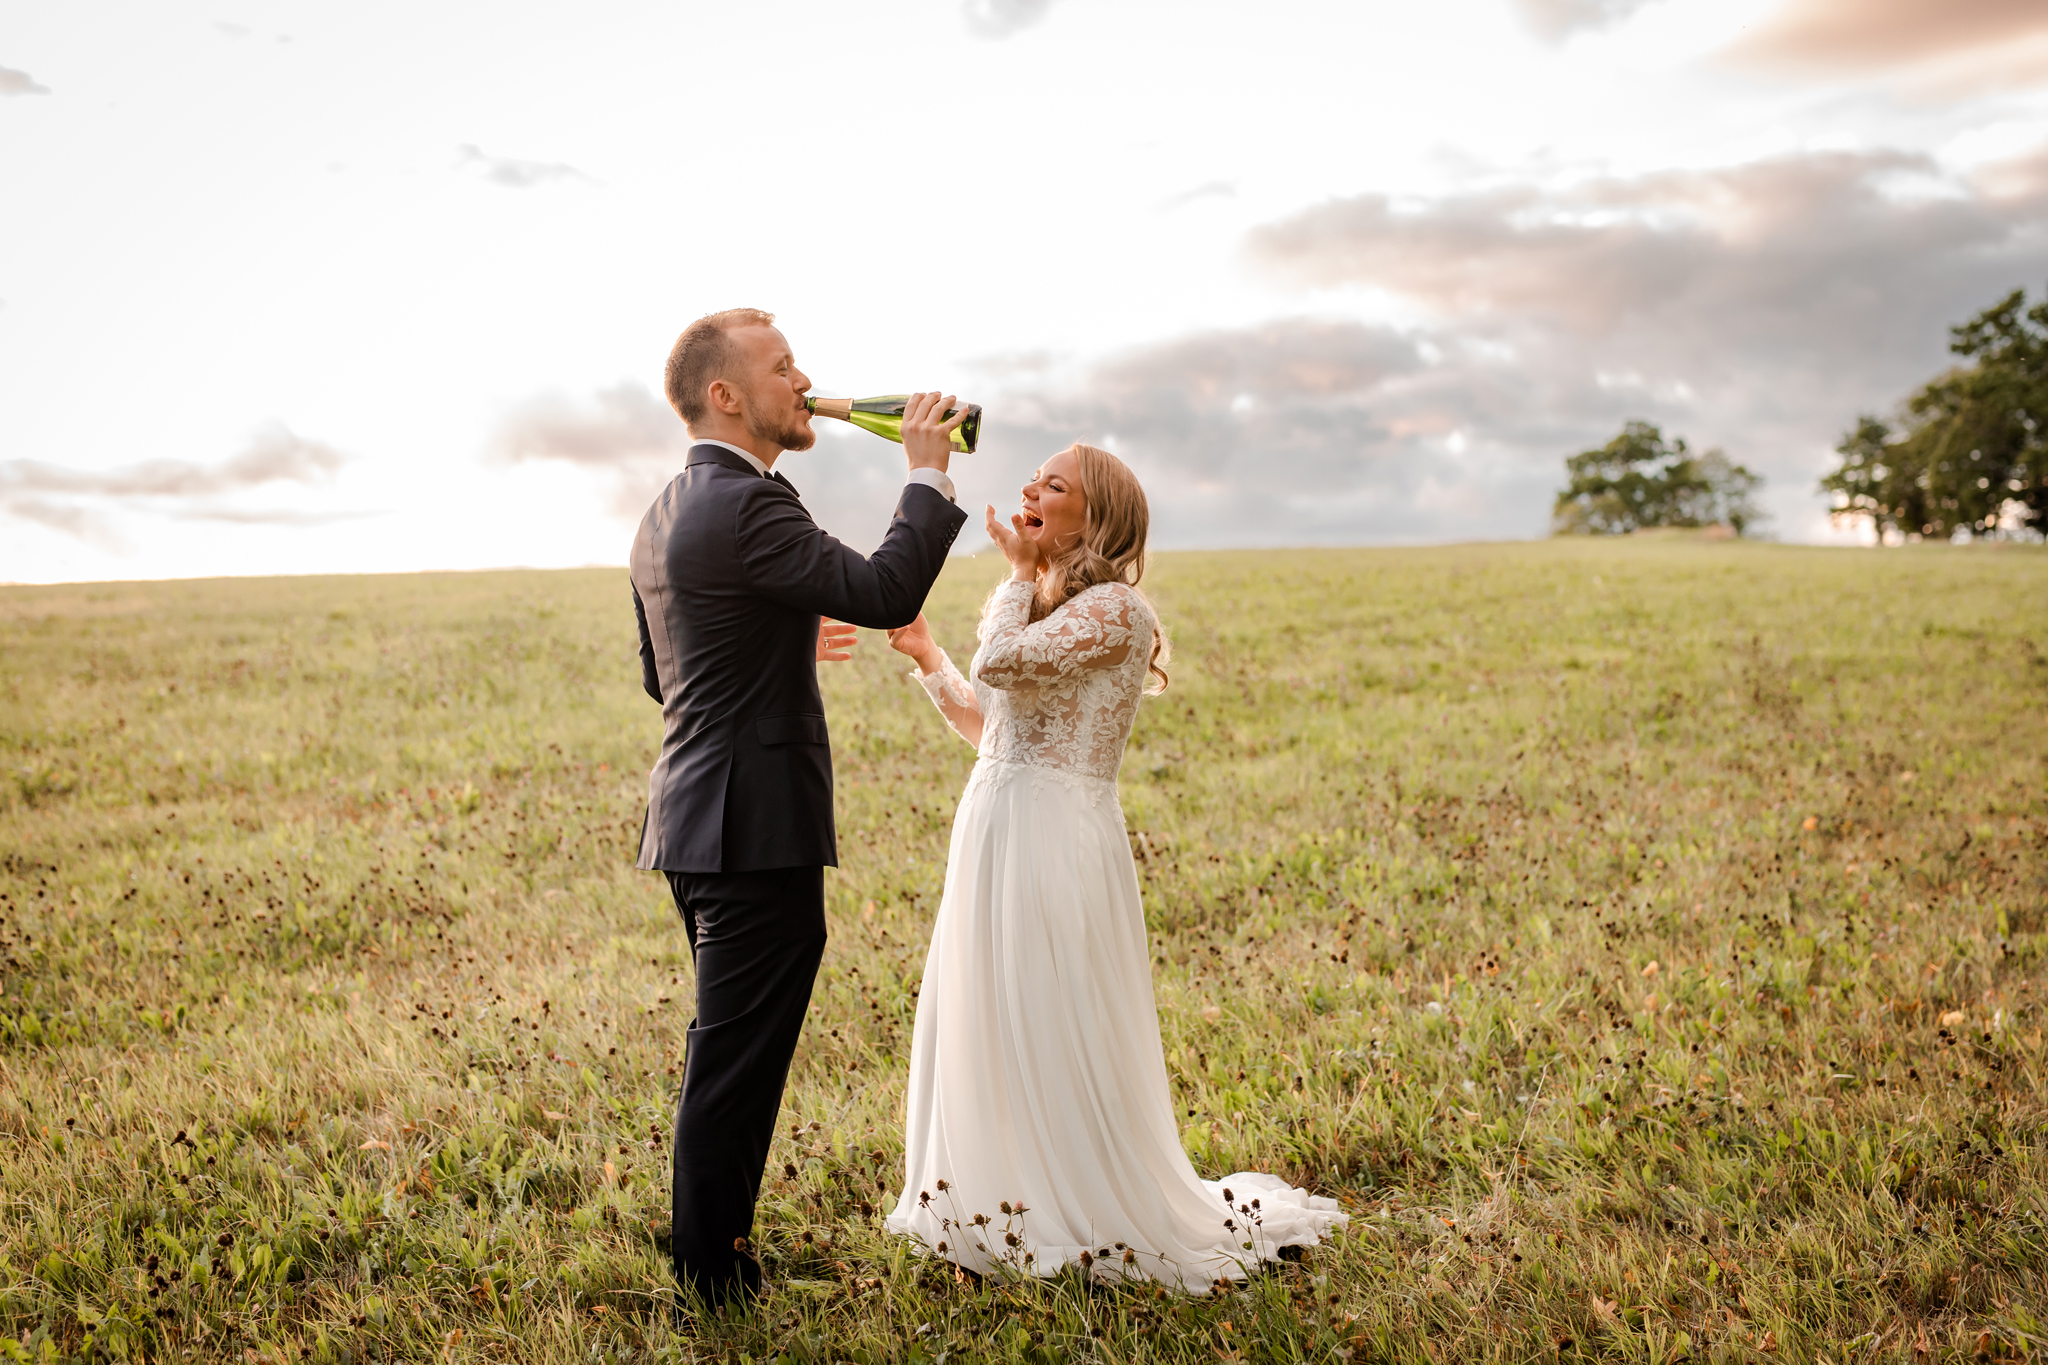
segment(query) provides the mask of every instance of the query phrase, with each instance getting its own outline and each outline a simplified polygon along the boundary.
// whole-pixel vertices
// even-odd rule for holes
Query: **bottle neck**
[[[811,413],[843,420],[849,420],[853,409],[853,399],[831,399],[806,397],[806,406]]]

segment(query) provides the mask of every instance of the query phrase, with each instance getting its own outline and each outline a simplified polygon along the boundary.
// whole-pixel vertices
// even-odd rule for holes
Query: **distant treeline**
[[[1951,351],[1968,362],[1935,377],[1908,398],[1891,420],[1862,414],[1838,447],[1842,464],[1821,481],[1820,488],[1832,496],[1836,520],[1868,521],[1884,540],[2041,536],[2048,524],[2048,300],[2027,309],[2024,290],[2019,289],[1951,331]]]
[[[1891,419],[1861,414],[1837,447],[1841,463],[1820,481],[1836,521],[1870,524],[1881,542],[2002,537],[2037,538],[2048,532],[2048,299],[2028,309],[2022,288],[1951,331],[1951,350],[1967,362],[1930,380],[1906,400]],[[1666,439],[1655,424],[1632,420],[1605,446],[1566,458],[1568,482],[1553,504],[1555,534],[1618,534],[1646,528],[1724,526],[1745,535],[1762,520],[1753,497],[1763,480],[1716,448],[1694,455],[1683,438]]]

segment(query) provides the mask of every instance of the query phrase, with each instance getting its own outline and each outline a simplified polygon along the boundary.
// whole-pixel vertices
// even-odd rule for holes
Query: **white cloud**
[[[51,93],[49,88],[37,82],[26,72],[0,66],[0,97],[43,94]]]
[[[506,188],[525,189],[552,183],[581,181],[592,184],[590,177],[572,165],[487,155],[474,144],[464,144],[458,148],[458,167],[474,168],[489,182]]]
[[[962,15],[969,32],[983,38],[1004,38],[1042,21],[1050,11],[1053,0],[962,0]]]
[[[271,484],[315,484],[327,481],[346,463],[346,457],[323,443],[300,437],[279,423],[261,430],[239,454],[209,466],[161,458],[104,470],[79,469],[24,458],[0,462],[0,514],[34,522],[112,548],[124,543],[109,513],[143,511],[165,514],[182,520],[204,520],[246,525],[311,526],[372,514],[360,511],[247,508],[218,501],[223,497]]]

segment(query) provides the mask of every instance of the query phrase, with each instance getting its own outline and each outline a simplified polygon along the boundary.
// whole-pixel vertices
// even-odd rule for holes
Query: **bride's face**
[[[1023,535],[1037,542],[1043,553],[1049,556],[1057,550],[1069,548],[1078,541],[1085,527],[1086,501],[1078,481],[1078,461],[1070,449],[1052,456],[1022,489]]]

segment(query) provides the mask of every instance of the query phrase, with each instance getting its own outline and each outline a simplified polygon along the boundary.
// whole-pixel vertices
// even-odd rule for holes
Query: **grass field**
[[[1338,1241],[1231,1293],[1199,1299],[1053,1283],[956,1282],[878,1231],[896,1177],[908,1029],[954,801],[972,760],[875,635],[825,677],[838,758],[843,867],[828,877],[832,932],[756,1229],[774,1288],[752,1315],[674,1331],[665,1314],[668,1126],[691,987],[685,943],[661,882],[630,867],[659,716],[641,693],[622,571],[0,588],[0,1355],[31,1360],[381,1361],[1584,1360],[2019,1360],[2048,1353],[2048,1134],[2042,998],[2048,926],[2048,552],[2010,547],[1851,552],[1642,539],[1413,550],[1164,556],[1148,584],[1179,644],[1173,689],[1143,707],[1122,790],[1146,891],[1166,1051],[1190,1153],[1205,1174],[1267,1168],[1341,1198],[1355,1217]],[[994,562],[953,563],[930,614],[962,662]]]

